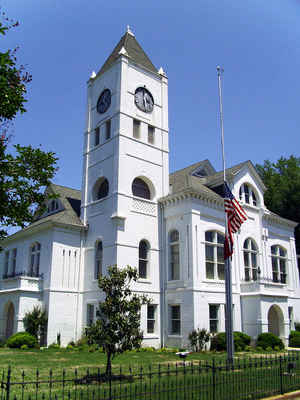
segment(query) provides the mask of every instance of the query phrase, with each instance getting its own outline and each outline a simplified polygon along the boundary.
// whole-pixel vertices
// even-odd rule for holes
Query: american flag
[[[247,219],[247,215],[243,208],[235,198],[231,192],[226,182],[224,182],[224,206],[227,220],[226,227],[224,249],[224,260],[232,256],[233,252],[233,233],[236,233],[239,229],[243,222]]]

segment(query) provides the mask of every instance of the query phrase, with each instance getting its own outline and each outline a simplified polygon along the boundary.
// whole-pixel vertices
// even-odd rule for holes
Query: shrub
[[[47,316],[47,312],[44,310],[39,306],[34,306],[32,311],[28,312],[26,312],[24,318],[23,317],[23,322],[25,329],[25,331],[34,336],[38,339],[44,336],[47,326],[48,319]]]
[[[291,331],[290,335],[289,336],[289,346],[292,347],[300,348],[300,332],[298,331]]]
[[[241,351],[245,350],[246,346],[250,346],[251,337],[241,332],[235,332],[233,333],[234,339],[234,346],[236,351]],[[221,351],[225,351],[226,349],[226,333],[224,332],[220,332],[213,336],[211,340],[211,345],[210,349],[212,350]]]
[[[279,349],[283,349],[284,347],[282,340],[272,333],[268,332],[259,334],[256,345],[261,347],[265,350],[267,350],[268,347],[271,347],[271,349],[274,349],[276,345],[277,347],[278,345]]]
[[[294,327],[295,325],[295,331],[296,331],[300,332],[300,322],[295,322]]]
[[[37,346],[37,339],[32,335],[26,332],[19,332],[13,335],[7,340],[6,345],[11,348],[19,348],[23,345],[27,345],[29,349],[30,348]]]
[[[6,341],[2,339],[0,339],[0,348],[4,347],[6,343]]]
[[[192,349],[197,352],[200,351],[202,351],[204,348],[205,344],[209,342],[210,334],[205,328],[201,329],[200,331],[199,327],[197,330],[193,330],[189,335],[188,338],[190,342]]]
[[[24,344],[19,348],[22,350],[27,350],[28,348],[29,347],[25,344]]]
[[[53,343],[49,345],[48,348],[49,349],[59,349],[60,347],[57,343]]]

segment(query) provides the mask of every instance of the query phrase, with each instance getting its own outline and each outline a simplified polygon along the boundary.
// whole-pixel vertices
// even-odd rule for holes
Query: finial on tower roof
[[[129,25],[127,25],[127,33],[133,35],[131,36],[135,36],[131,30]]]

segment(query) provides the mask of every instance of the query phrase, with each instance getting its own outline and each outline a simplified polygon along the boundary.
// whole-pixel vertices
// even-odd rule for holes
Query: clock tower
[[[160,246],[159,241],[160,220],[159,216],[158,199],[168,194],[169,186],[168,145],[168,80],[162,68],[158,71],[152,63],[137,41],[134,34],[128,29],[97,74],[93,73],[88,82],[87,119],[83,155],[84,161],[81,218],[88,227],[86,242],[84,277],[84,301],[90,301],[99,292],[96,279],[99,273],[105,274],[107,266],[115,264],[119,266],[130,265],[138,269],[140,278],[137,287],[138,291],[151,292],[154,301],[158,306],[160,289],[159,274]]]

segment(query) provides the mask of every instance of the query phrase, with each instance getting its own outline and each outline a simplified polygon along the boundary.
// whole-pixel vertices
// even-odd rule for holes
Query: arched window
[[[132,192],[133,196],[139,197],[150,200],[151,196],[150,190],[146,182],[140,178],[135,178],[132,184]]]
[[[240,186],[239,192],[239,196],[240,200],[246,203],[251,205],[256,206],[258,205],[257,199],[254,190],[251,186],[245,183]]]
[[[107,179],[105,177],[102,182],[100,184],[97,194],[97,200],[107,197],[109,192],[109,183]]]
[[[30,249],[30,261],[29,272],[29,276],[34,277],[38,277],[39,275],[40,259],[40,255],[41,247],[40,243],[37,242],[33,244]]]
[[[102,241],[97,241],[95,247],[95,262],[94,275],[94,279],[96,280],[102,275],[103,271],[102,272],[103,266],[103,246]]]
[[[148,243],[144,240],[141,240],[139,244],[139,277],[145,279],[148,277],[148,265],[149,247]]]
[[[216,231],[206,231],[205,234],[205,248],[206,270],[206,279],[214,279],[223,280],[225,279],[224,256],[224,235]]]
[[[179,280],[180,278],[180,268],[179,239],[179,232],[176,230],[172,230],[169,235],[170,257],[170,259],[169,280]]]
[[[248,281],[252,281],[250,280],[256,281],[257,279],[258,263],[258,253],[256,245],[254,241],[250,238],[249,238],[245,240],[243,248],[244,260],[245,276],[245,280]]]
[[[271,248],[272,270],[273,283],[274,282],[279,282],[285,284],[287,283],[287,253],[285,249],[278,245],[272,245]]]

